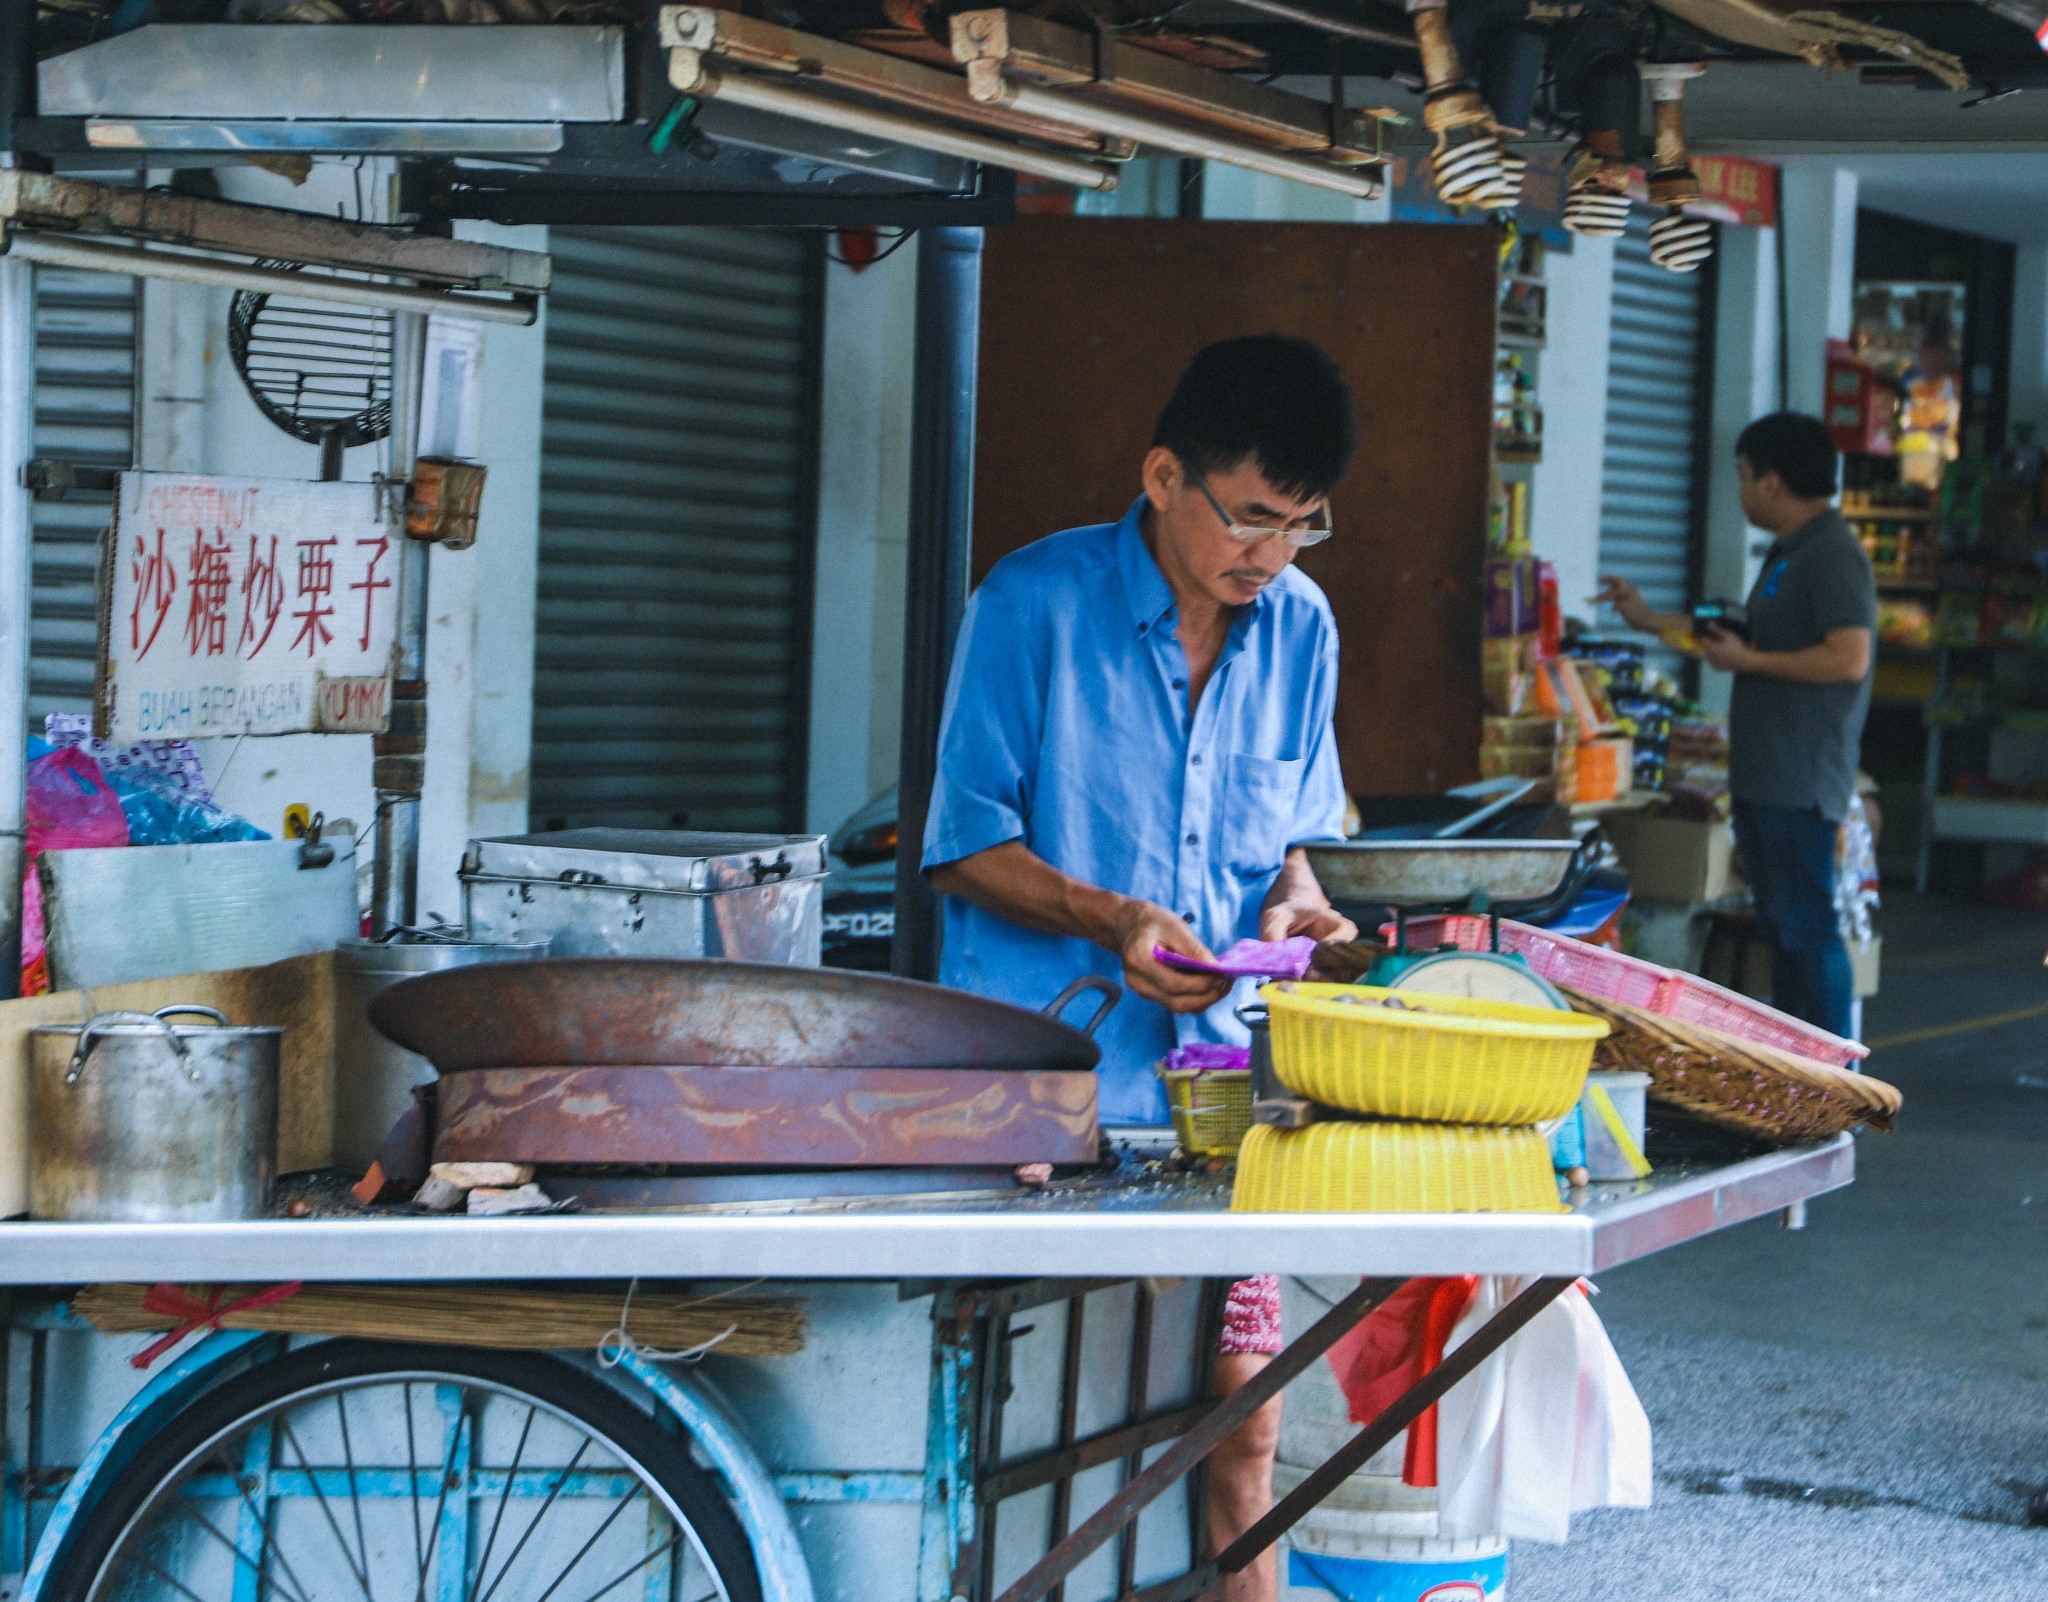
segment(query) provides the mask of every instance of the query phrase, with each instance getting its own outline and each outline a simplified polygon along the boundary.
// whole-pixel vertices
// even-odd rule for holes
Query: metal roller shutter
[[[1658,612],[1684,612],[1694,600],[1701,366],[1702,275],[1670,273],[1648,261],[1647,224],[1639,220],[1616,242],[1600,538],[1600,572],[1629,578]]]
[[[549,235],[556,268],[547,325],[531,819],[535,829],[592,825],[776,830],[790,823],[803,782],[810,566],[814,548],[812,476],[815,255],[805,240],[764,230],[556,228]]]
[[[68,271],[39,265],[35,270],[36,351],[34,453],[75,464],[127,469],[133,465],[139,300],[136,280],[125,275]],[[95,607],[97,541],[111,518],[112,495],[75,490],[59,501],[37,502],[33,509],[33,579],[29,708],[33,728],[39,731],[48,712],[90,713],[97,650]]]

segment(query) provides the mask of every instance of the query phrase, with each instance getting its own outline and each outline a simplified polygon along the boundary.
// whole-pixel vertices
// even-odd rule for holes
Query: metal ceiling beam
[[[1087,93],[1092,98],[1198,123],[1243,139],[1301,152],[1352,149],[1361,159],[1373,151],[1373,122],[1364,112],[1342,112],[1333,138],[1332,109],[1327,103],[1190,64],[1174,58],[1015,11],[979,10],[957,13],[951,20],[953,54],[967,67],[969,86],[979,99],[989,100],[985,85],[997,74],[1033,86]]]
[[[187,195],[173,191],[128,189],[13,169],[0,170],[0,223],[70,235],[106,235],[264,259],[298,262],[459,287],[534,295],[549,289],[552,261],[547,254],[426,236],[304,212]]]
[[[91,240],[30,230],[12,230],[6,237],[6,255],[57,267],[159,278],[416,314],[431,313],[525,326],[536,321],[536,298],[491,299],[395,284],[381,284],[232,262],[215,257]]]

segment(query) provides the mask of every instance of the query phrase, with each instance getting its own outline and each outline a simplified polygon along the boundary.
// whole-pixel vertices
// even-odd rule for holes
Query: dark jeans
[[[1850,1033],[1853,981],[1850,957],[1840,931],[1833,895],[1838,825],[1817,810],[1761,805],[1737,800],[1733,809],[1734,827],[1763,932],[1773,940],[1772,1003],[1780,1010],[1844,1037]]]

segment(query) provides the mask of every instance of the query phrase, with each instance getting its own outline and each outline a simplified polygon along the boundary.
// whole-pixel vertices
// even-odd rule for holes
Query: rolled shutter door
[[[815,330],[812,254],[803,240],[767,230],[556,228],[549,235],[556,268],[547,325],[531,817],[535,829],[592,825],[776,830],[787,826],[802,780],[810,567],[814,544],[809,386]]]
[[[1696,518],[1700,407],[1701,273],[1674,274],[1649,262],[1646,223],[1639,219],[1616,244],[1600,537],[1600,573],[1627,577],[1659,612],[1685,612],[1696,597]]]
[[[121,274],[67,271],[39,264],[35,269],[35,365],[34,454],[78,465],[126,469],[133,466],[138,309],[137,280]],[[96,657],[96,563],[99,536],[111,520],[112,495],[75,490],[60,500],[34,502],[29,711],[36,732],[49,712],[91,713]]]

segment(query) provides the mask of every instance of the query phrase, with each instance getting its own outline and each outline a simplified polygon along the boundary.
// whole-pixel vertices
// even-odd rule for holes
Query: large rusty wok
[[[588,958],[527,962],[504,984],[484,965],[429,974],[391,986],[372,1003],[371,1019],[385,1035],[427,1057],[444,1076],[424,1103],[416,1135],[396,1131],[379,1161],[388,1177],[427,1159],[527,1161],[546,1168],[639,1165],[690,1170],[802,1166],[900,1170],[1093,1161],[1098,1143],[1094,1030],[1122,992],[1096,975],[1079,978],[1041,1014],[937,986],[849,972],[726,962]],[[1084,1031],[1059,1022],[1056,1015],[1085,988],[1104,997]]]
[[[382,992],[370,1007],[371,1020],[384,1035],[427,1058],[443,1074],[482,1069],[579,1067],[920,1068],[1087,1071],[1100,1060],[1090,1034],[1122,993],[1113,983],[1092,974],[1076,980],[1042,1014],[949,988],[900,978],[836,970],[705,960],[571,958],[451,969],[403,981]],[[1085,988],[1105,997],[1084,1031],[1058,1021],[1058,1014]]]

